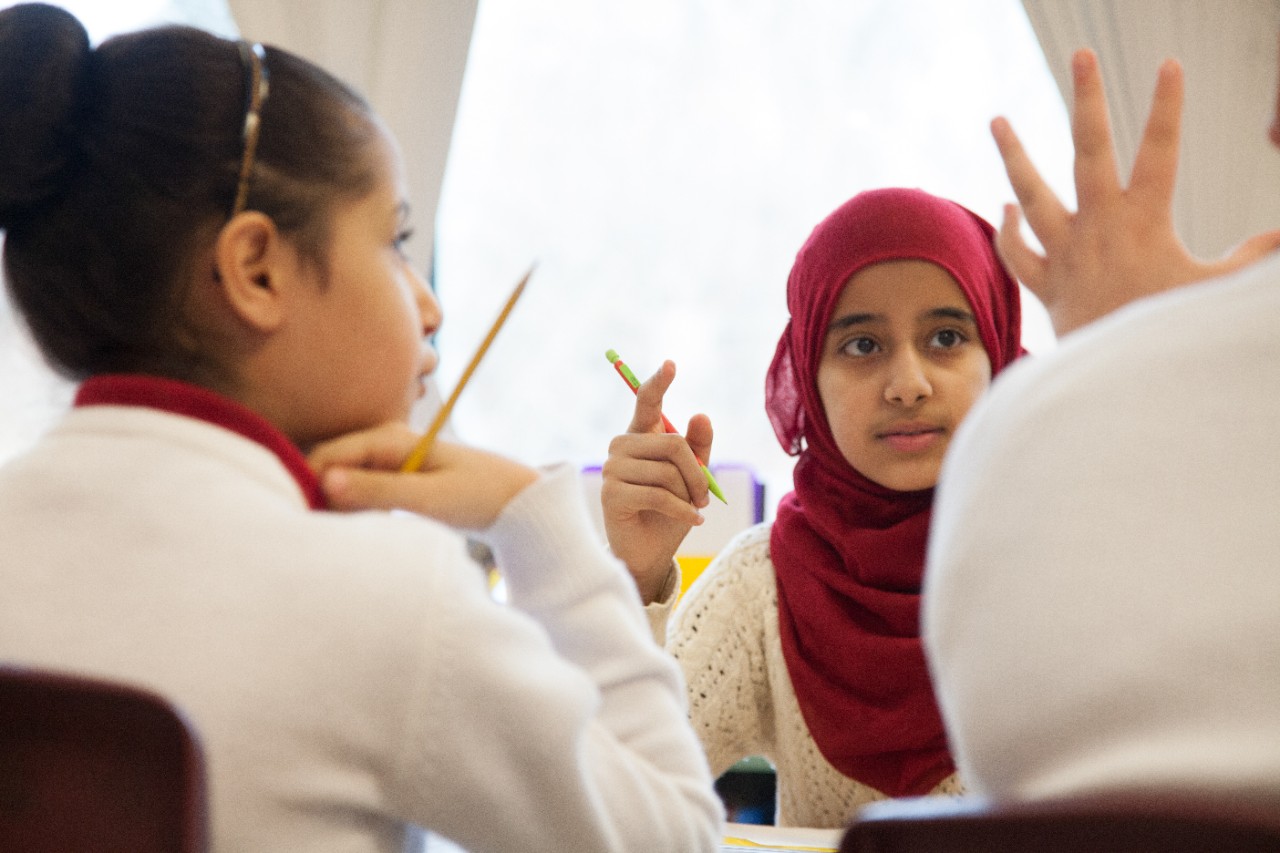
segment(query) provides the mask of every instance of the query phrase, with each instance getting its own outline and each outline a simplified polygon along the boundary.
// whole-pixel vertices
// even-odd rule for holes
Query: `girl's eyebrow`
[[[829,333],[855,326],[871,324],[877,322],[884,322],[885,319],[883,315],[871,313],[854,313],[835,318],[829,323],[827,331]]]
[[[884,315],[869,312],[844,315],[833,319],[828,326],[828,334],[855,326],[873,324],[878,322],[883,323],[886,319]],[[976,324],[976,319],[972,312],[961,308],[949,306],[943,306],[927,310],[919,318],[923,320],[940,319],[948,319],[970,324]]]
[[[972,312],[961,308],[951,307],[941,307],[932,309],[924,314],[922,318],[931,319],[952,319],[958,321],[972,324],[976,324],[976,318]]]

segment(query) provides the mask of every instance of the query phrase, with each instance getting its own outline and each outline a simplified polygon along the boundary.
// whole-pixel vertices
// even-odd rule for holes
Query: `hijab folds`
[[[933,489],[903,493],[875,484],[851,467],[835,444],[815,382],[832,311],[851,276],[870,264],[912,258],[938,264],[954,278],[971,306],[994,375],[1021,354],[1019,290],[995,256],[993,226],[960,205],[918,190],[893,188],[860,192],[819,223],[798,253],[788,280],[787,297],[790,319],[780,339],[766,380],[766,410],[784,450],[799,457],[794,469],[794,490],[781,500],[771,534],[771,554],[777,578],[781,645],[803,716],[823,756],[841,772],[892,796],[924,795],[955,770],[926,669],[919,629],[920,594]]]

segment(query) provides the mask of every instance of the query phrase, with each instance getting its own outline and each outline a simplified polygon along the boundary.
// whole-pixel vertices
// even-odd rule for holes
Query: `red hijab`
[[[1019,290],[997,258],[993,243],[994,229],[983,219],[955,203],[912,189],[880,189],[857,194],[819,224],[799,251],[788,280],[787,299],[791,318],[781,337],[766,381],[766,409],[783,448],[798,457],[793,476],[795,489],[781,500],[771,534],[771,555],[777,578],[781,645],[803,716],[823,756],[842,773],[894,797],[925,794],[955,770],[926,669],[919,631],[920,594],[933,489],[901,493],[876,484],[851,467],[834,443],[815,380],[831,314],[848,279],[865,266],[893,259],[920,259],[940,265],[956,280],[972,308],[994,375],[1021,354]]]

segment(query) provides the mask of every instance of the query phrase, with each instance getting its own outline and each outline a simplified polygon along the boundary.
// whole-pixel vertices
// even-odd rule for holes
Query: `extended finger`
[[[1141,202],[1144,208],[1168,218],[1171,214],[1179,154],[1184,85],[1181,66],[1174,60],[1168,60],[1160,67],[1151,109],[1136,156],[1128,191]]]
[[[701,463],[695,470],[682,464],[681,472],[686,478],[686,486],[695,505],[700,507],[705,506],[710,502],[710,489],[707,475],[700,466],[709,464],[713,438],[713,433],[710,420],[706,415],[698,414],[691,418],[685,436],[686,440],[696,463]]]
[[[697,414],[690,419],[685,437],[695,457],[708,465],[710,461],[714,435],[710,419],[705,414]]]
[[[628,428],[628,432],[641,433],[664,432],[665,426],[662,411],[663,398],[675,377],[675,364],[667,359],[656,373],[640,385],[636,392],[636,398],[632,421]]]
[[[1258,234],[1248,239],[1229,252],[1224,258],[1207,266],[1206,271],[1211,275],[1221,275],[1248,266],[1280,248],[1280,229]]]
[[[1002,223],[996,241],[997,253],[1011,276],[1023,283],[1043,302],[1048,297],[1044,292],[1046,259],[1030,247],[1026,242],[1021,232],[1018,208],[1013,205],[1005,205]]]
[[[1072,57],[1074,91],[1072,115],[1072,136],[1075,149],[1075,183],[1079,209],[1083,212],[1104,201],[1120,190],[1106,97],[1101,74],[1095,54],[1089,50],[1080,50]]]
[[[1035,167],[1008,121],[999,116],[991,122],[991,132],[997,146],[1012,188],[1027,217],[1028,223],[1043,245],[1056,245],[1065,235],[1065,228],[1069,213]]]

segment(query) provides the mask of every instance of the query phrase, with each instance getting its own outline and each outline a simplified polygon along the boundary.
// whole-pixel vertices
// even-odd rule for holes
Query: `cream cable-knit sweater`
[[[856,807],[886,795],[839,772],[822,755],[806,727],[786,666],[779,639],[776,582],[770,555],[770,521],[745,530],[732,540],[675,604],[675,592],[679,587],[678,569],[673,568],[662,598],[645,608],[655,637],[679,661],[687,683],[691,720],[703,744],[713,773],[718,776],[743,757],[761,755],[775,765],[777,776],[777,825],[837,828],[846,824]],[[954,775],[940,782],[932,794],[960,794],[964,790]]]

